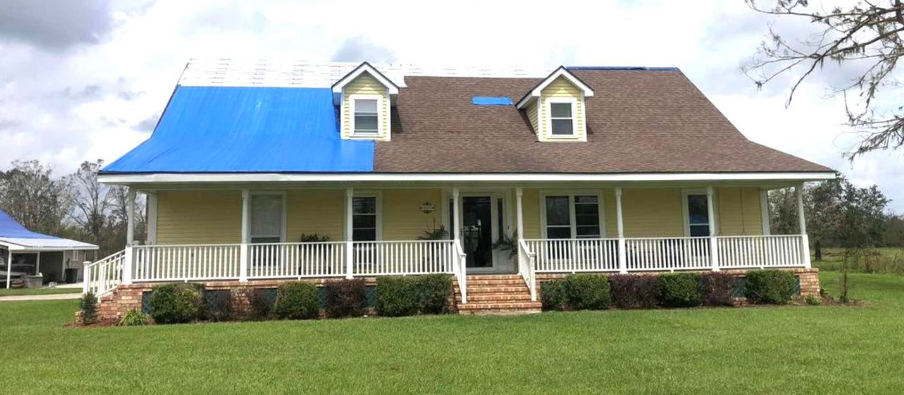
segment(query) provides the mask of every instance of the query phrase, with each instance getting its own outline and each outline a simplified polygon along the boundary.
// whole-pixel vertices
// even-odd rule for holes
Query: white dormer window
[[[549,129],[552,137],[573,137],[577,128],[576,119],[574,115],[574,109],[576,101],[573,99],[549,99],[547,102],[548,106],[549,120]]]
[[[379,134],[379,127],[380,121],[379,110],[381,97],[375,96],[354,95],[351,98],[353,109],[352,131],[354,136],[360,136],[375,135]]]

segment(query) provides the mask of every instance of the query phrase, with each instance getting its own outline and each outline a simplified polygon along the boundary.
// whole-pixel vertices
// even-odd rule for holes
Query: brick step
[[[516,279],[521,280],[523,276],[516,274],[512,275],[468,275],[467,278],[468,281],[475,280],[505,280]]]
[[[468,293],[468,303],[485,302],[495,302],[518,301],[529,301],[530,297],[529,293],[495,293],[473,294]],[[460,303],[461,298],[460,295],[456,295],[456,302]]]
[[[542,309],[538,308],[533,308],[529,309],[492,309],[470,310],[459,310],[459,315],[488,316],[510,316],[523,315],[538,314],[542,313]]]
[[[471,295],[475,294],[492,293],[529,293],[528,288],[523,284],[520,286],[505,285],[503,286],[489,285],[479,286],[468,286],[468,294]],[[456,288],[456,293],[460,293],[460,289]]]
[[[516,279],[506,279],[484,280],[468,280],[467,285],[469,289],[476,286],[488,285],[491,286],[514,285],[526,285],[522,278],[518,278]]]
[[[470,302],[470,299],[468,304],[459,304],[458,307],[459,311],[493,310],[540,310],[542,306],[541,302],[519,301],[491,302]]]

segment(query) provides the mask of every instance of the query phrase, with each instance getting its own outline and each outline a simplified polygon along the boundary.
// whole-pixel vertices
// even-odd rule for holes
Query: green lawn
[[[870,302],[865,307],[782,307],[556,313],[516,317],[480,317],[446,316],[407,318],[103,328],[64,328],[76,309],[77,301],[0,303],[0,359],[7,363],[0,378],[0,392],[20,394],[187,393],[197,394],[304,393],[327,394],[369,393],[518,394],[575,393],[647,394],[901,394],[904,379],[904,276],[855,274],[853,296]],[[837,274],[821,273],[825,288],[835,291]]]
[[[82,288],[33,288],[11,289],[0,289],[0,296],[29,295],[36,295],[59,294],[78,293],[82,292]]]

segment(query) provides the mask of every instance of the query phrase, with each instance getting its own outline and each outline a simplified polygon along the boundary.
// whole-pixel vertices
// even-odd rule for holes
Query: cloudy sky
[[[850,77],[850,71],[829,68],[800,88],[791,107],[785,107],[790,81],[784,78],[760,90],[738,69],[764,38],[769,23],[788,34],[806,34],[812,27],[752,13],[741,0],[695,0],[692,7],[678,0],[569,3],[563,10],[551,11],[552,2],[459,1],[434,7],[424,1],[398,2],[287,1],[51,0],[0,0],[0,125],[1,169],[7,169],[11,160],[35,158],[50,164],[60,173],[71,171],[83,160],[114,160],[149,136],[188,59],[218,57],[393,62],[427,65],[507,65],[552,66],[557,65],[678,66],[749,139],[835,168],[860,185],[877,184],[893,200],[892,210],[904,213],[904,152],[879,152],[848,162],[841,154],[851,149],[856,137],[844,126],[843,101],[828,94]]]

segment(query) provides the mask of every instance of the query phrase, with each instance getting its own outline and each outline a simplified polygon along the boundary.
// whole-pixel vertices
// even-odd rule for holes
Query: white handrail
[[[519,244],[518,257],[519,271],[527,286],[530,292],[532,302],[537,300],[536,283],[536,268],[537,254],[529,248],[528,244],[524,239],[520,239]]]
[[[92,293],[98,297],[102,296],[116,289],[122,283],[122,272],[125,259],[125,250],[110,255],[100,260],[85,266],[83,278],[84,282],[83,287],[83,293]]]
[[[453,271],[458,281],[462,304],[467,304],[467,278],[466,255],[459,240],[453,240],[453,250],[452,254],[453,258]]]

